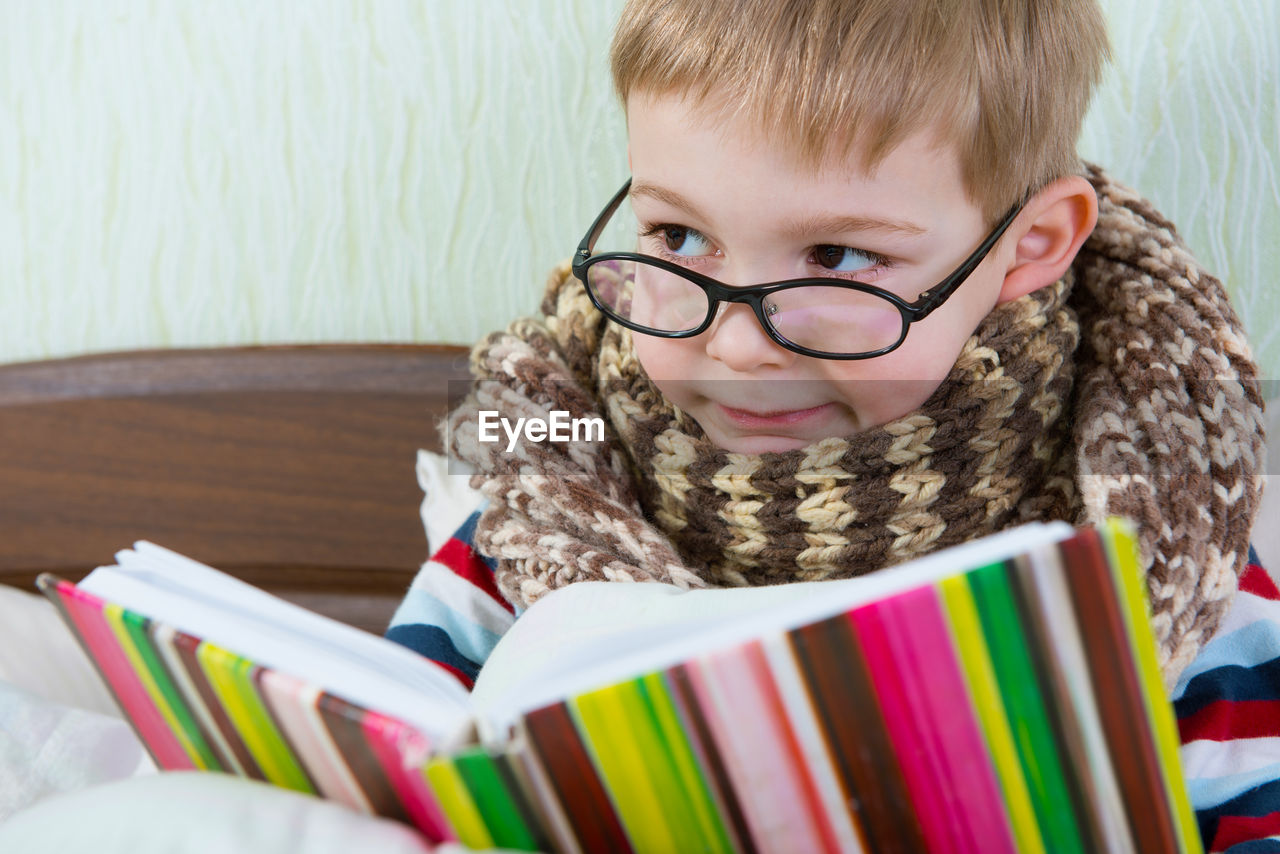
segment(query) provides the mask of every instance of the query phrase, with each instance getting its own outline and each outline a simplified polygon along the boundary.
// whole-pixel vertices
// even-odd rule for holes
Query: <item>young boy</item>
[[[1249,534],[1260,493],[1261,413],[1256,369],[1221,285],[1197,267],[1164,219],[1138,196],[1077,159],[1074,142],[1107,50],[1102,15],[1093,0],[1020,3],[847,0],[631,0],[622,14],[612,51],[614,79],[627,113],[631,180],[592,225],[569,266],[553,274],[540,318],[519,321],[474,349],[474,395],[449,418],[452,452],[475,467],[486,509],[461,535],[496,570],[491,577],[466,548],[426,567],[389,632],[470,679],[512,617],[551,590],[581,580],[661,581],[685,588],[762,585],[860,575],[1025,521],[1054,519],[1087,524],[1117,513],[1137,522],[1166,678],[1172,688],[1218,627],[1248,563]],[[485,414],[549,421],[554,411],[608,424],[602,442],[492,441]]]

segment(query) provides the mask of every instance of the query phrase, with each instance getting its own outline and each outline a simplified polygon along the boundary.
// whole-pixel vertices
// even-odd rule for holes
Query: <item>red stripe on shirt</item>
[[[1239,843],[1266,838],[1280,834],[1280,811],[1261,816],[1224,816],[1218,820],[1216,832],[1209,848],[1213,852],[1222,852]]]
[[[445,670],[459,680],[468,691],[474,689],[474,681],[470,678],[462,671],[457,668],[446,663],[435,659],[428,659],[433,663]]]
[[[1238,585],[1240,591],[1249,593],[1271,601],[1280,601],[1280,592],[1271,576],[1258,564],[1248,564],[1239,579]]]
[[[470,544],[455,538],[451,538],[443,544],[433,557],[433,560],[446,566],[456,575],[465,579],[485,593],[509,612],[514,613],[514,607],[498,592],[493,571],[474,550]]]
[[[1280,700],[1219,700],[1205,706],[1194,714],[1178,720],[1180,736],[1183,744],[1198,740],[1227,741],[1237,739],[1280,736]]]

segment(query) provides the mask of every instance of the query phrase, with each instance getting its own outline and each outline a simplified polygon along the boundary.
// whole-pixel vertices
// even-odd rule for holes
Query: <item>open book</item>
[[[1099,531],[1057,524],[1022,527],[862,578],[753,591],[676,592],[660,585],[598,585],[640,593],[634,615],[604,614],[614,636],[538,649],[538,641],[573,632],[563,621],[591,596],[591,585],[574,585],[545,597],[518,620],[468,694],[451,675],[400,646],[298,608],[156,545],[140,543],[75,586],[50,575],[40,579],[161,768],[222,770],[333,798],[359,809],[412,822],[434,841],[457,839],[469,846],[562,851],[647,851],[1192,852],[1202,850],[1178,763],[1176,725],[1162,683],[1144,603],[1134,537],[1125,525],[1113,522]],[[652,618],[665,610],[683,611],[685,619]]]

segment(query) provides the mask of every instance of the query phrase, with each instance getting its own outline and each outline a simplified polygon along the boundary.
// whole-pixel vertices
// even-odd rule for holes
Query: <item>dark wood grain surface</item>
[[[436,424],[447,408],[449,382],[466,378],[465,349],[439,346],[321,345],[315,346],[149,351],[0,366],[0,581],[30,589],[37,573],[48,570],[75,579],[140,538],[155,541],[328,614],[379,631],[429,549],[418,514],[421,497],[413,469],[417,448],[440,449]]]

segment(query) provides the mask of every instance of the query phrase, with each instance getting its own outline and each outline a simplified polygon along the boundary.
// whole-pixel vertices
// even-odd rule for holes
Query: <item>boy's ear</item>
[[[1017,238],[1013,259],[1006,273],[998,302],[1003,303],[1015,299],[1058,280],[1065,273],[1082,245],[1096,225],[1098,212],[1097,196],[1091,184],[1082,176],[1069,176],[1054,181],[1033,196],[1027,203],[1011,231]]]

